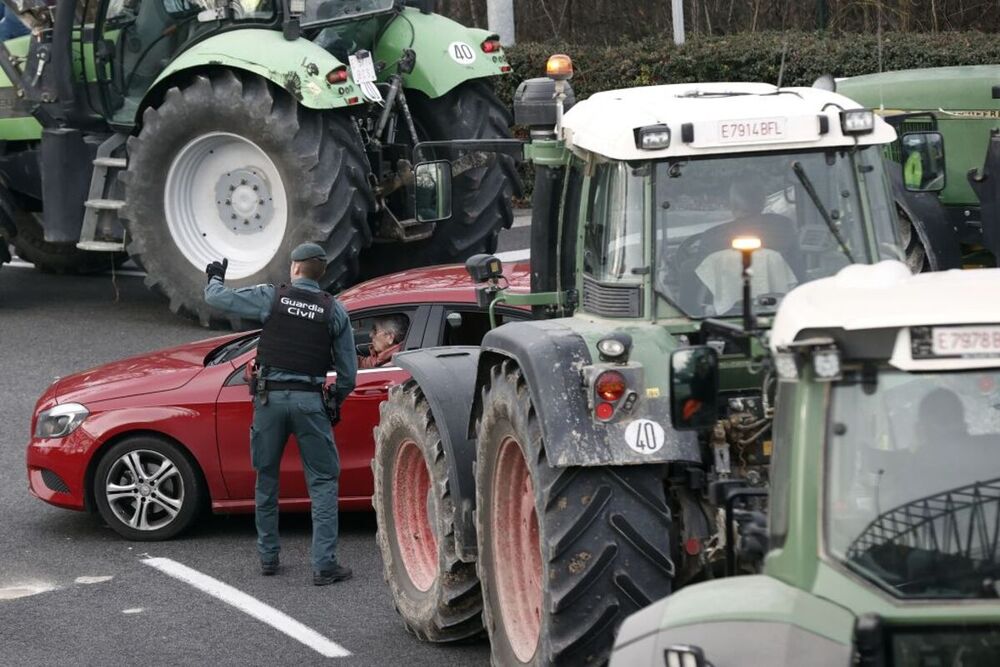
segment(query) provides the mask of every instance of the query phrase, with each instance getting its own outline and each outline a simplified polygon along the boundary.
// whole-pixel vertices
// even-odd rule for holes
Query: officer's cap
[[[294,248],[290,256],[292,261],[303,261],[320,258],[326,259],[326,254],[324,250],[320,245],[313,243],[303,243]]]

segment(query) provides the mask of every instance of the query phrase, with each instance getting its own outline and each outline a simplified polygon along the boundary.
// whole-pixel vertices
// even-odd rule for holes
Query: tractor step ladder
[[[112,170],[121,170],[127,168],[127,159],[122,157],[113,157],[114,153],[124,146],[127,136],[116,132],[101,144],[93,161],[94,166],[88,198],[85,202],[85,213],[77,248],[84,250],[121,252],[125,250],[124,240],[107,239],[108,233],[120,226],[117,217],[118,211],[126,204],[123,200],[108,198],[109,187],[114,181],[110,178]]]

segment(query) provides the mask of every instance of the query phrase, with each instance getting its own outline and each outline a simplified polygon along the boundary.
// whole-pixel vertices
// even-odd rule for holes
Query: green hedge
[[[698,37],[677,48],[669,38],[625,43],[612,47],[559,43],[522,43],[508,49],[507,56],[513,68],[513,76],[498,78],[496,88],[501,100],[510,108],[514,91],[522,80],[543,75],[546,58],[553,53],[567,53],[573,58],[575,73],[572,84],[578,100],[602,90],[669,83],[720,81],[748,81],[777,82],[783,50],[787,45],[783,85],[809,85],[822,74],[830,73],[837,77],[874,73],[880,71],[878,39],[874,34],[833,35],[793,32],[764,32],[715,37]],[[971,32],[957,33],[930,34],[910,33],[884,33],[882,40],[881,67],[883,71],[928,67],[1000,63],[1000,35]],[[530,196],[532,176],[529,169],[524,169],[526,196]]]

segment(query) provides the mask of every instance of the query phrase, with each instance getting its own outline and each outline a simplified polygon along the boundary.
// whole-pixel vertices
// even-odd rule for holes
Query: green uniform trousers
[[[251,428],[251,446],[252,464],[257,474],[255,492],[257,540],[258,552],[263,563],[277,559],[280,548],[278,528],[279,467],[286,442],[292,433],[296,436],[312,506],[312,564],[315,571],[328,570],[337,562],[335,554],[338,536],[338,485],[340,470],[339,456],[333,441],[330,424],[320,392],[280,390],[269,392],[266,405],[255,396],[253,422]]]

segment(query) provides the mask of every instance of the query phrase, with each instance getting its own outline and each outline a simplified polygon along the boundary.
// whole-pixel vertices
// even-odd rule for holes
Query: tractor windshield
[[[902,259],[894,225],[895,215],[878,145],[856,149],[734,155],[708,158],[674,159],[656,163],[652,169],[652,215],[655,230],[654,285],[660,297],[692,318],[738,315],[742,308],[741,260],[738,252],[729,248],[733,238],[748,235],[760,238],[763,247],[753,255],[753,290],[756,313],[774,313],[781,298],[797,285],[833,274],[851,262],[870,263],[889,258]]]
[[[315,26],[393,10],[395,0],[305,0],[305,9],[300,18],[302,26]]]
[[[828,440],[825,503],[826,548],[831,556],[898,598],[995,598],[1000,596],[1000,442],[1000,371],[993,369],[972,372],[906,373],[886,368],[877,374],[848,374],[833,387]]]

